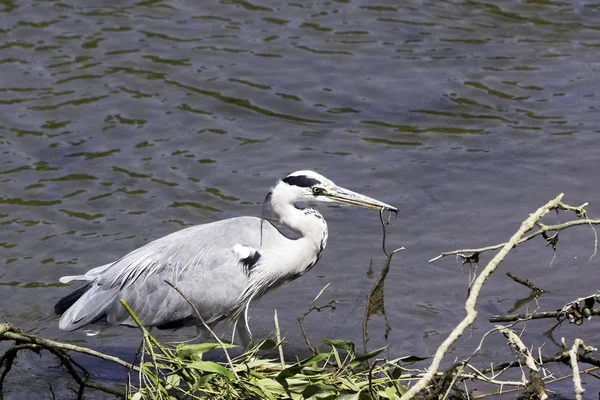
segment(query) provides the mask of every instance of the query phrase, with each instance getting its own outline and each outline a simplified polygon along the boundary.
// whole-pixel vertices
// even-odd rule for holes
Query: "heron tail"
[[[65,297],[58,302],[55,307],[56,314],[62,313],[59,322],[59,329],[66,331],[73,331],[89,324],[96,323],[106,318],[107,310],[118,296],[118,288],[112,288],[108,290],[98,290],[98,286],[90,282]]]
[[[89,283],[80,287],[66,296],[62,298],[55,304],[54,309],[56,315],[62,315],[84,294],[89,290],[93,283]]]

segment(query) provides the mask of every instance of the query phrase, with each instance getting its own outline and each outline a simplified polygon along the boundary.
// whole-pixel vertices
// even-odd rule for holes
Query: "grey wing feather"
[[[248,279],[238,254],[233,250],[236,244],[256,248],[260,246],[261,226],[259,217],[240,217],[188,228],[166,236],[133,251],[109,266],[98,267],[84,275],[76,277],[93,282],[89,290],[63,314],[59,323],[61,330],[73,330],[103,318],[112,324],[134,324],[119,301],[125,299],[145,326],[159,326],[165,323],[196,316],[193,309],[175,290],[164,283],[165,279],[176,285],[197,308],[207,323],[228,316],[247,283]]]

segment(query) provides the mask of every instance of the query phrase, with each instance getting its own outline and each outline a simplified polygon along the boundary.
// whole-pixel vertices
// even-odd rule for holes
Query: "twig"
[[[321,290],[313,300],[310,306],[306,312],[301,316],[297,319],[299,323],[305,342],[313,355],[319,354],[317,350],[312,344],[303,325],[303,322],[306,316],[308,316],[313,310],[319,312],[323,309],[330,308],[333,312],[336,308],[337,301],[330,301],[327,305],[321,306],[317,306],[316,303],[317,301],[327,288],[329,287],[330,283],[327,283]]]
[[[224,352],[228,362],[229,367],[238,381],[241,380],[240,379],[234,367],[226,347],[220,339],[214,332],[206,323],[200,313],[196,307],[182,292],[182,291],[169,281],[165,280],[164,282],[170,286],[180,294],[184,299],[192,308],[200,320],[206,330],[209,331],[214,338],[219,344]]]
[[[527,319],[528,320],[548,318],[556,318],[560,315],[560,311],[548,311],[546,312],[526,313],[520,314],[498,315],[492,316],[487,320],[492,323],[503,322],[508,322]]]
[[[509,328],[498,325],[496,327],[507,339],[510,346],[518,353],[520,360],[524,362],[530,372],[529,382],[525,386],[537,396],[535,397],[543,400],[549,398],[545,392],[544,385],[540,375],[539,370],[532,356],[528,349],[517,335]]]
[[[276,340],[278,344],[278,348],[280,359],[280,364],[282,369],[286,368],[285,367],[284,354],[283,349],[280,332],[278,317],[277,311],[275,308],[274,313],[274,324],[275,334]]]
[[[123,366],[130,365],[124,361],[112,356],[107,355],[85,348],[77,346],[64,344],[41,338],[24,334],[14,328],[7,323],[2,323],[0,326],[0,341],[5,340],[11,340],[20,343],[11,347],[0,359],[0,367],[4,365],[4,370],[0,378],[0,399],[4,379],[10,370],[18,352],[22,350],[29,350],[39,353],[42,349],[51,353],[60,360],[71,376],[79,386],[79,390],[77,391],[78,399],[82,399],[85,388],[89,388],[111,394],[121,398],[123,397],[123,393],[96,383],[87,381],[89,374],[84,367],[72,359],[66,352],[68,350],[94,356],[99,358],[118,363]],[[76,369],[77,367],[85,377],[83,379]],[[50,390],[53,396],[55,396],[51,386]]]
[[[507,277],[508,276],[516,282],[521,284],[527,287],[533,291],[541,293],[545,292],[546,291],[540,288],[539,288],[532,283],[527,279],[524,279],[520,278],[510,272],[506,272]]]
[[[139,367],[133,365],[119,358],[96,351],[91,349],[70,344],[62,343],[51,340],[29,335],[19,332],[9,324],[5,323],[0,323],[0,341],[7,339],[23,343],[31,343],[36,344],[44,348],[55,348],[68,351],[72,351],[96,357],[105,360],[113,362],[127,368],[131,368],[139,372]]]
[[[406,400],[410,400],[427,386],[438,370],[441,362],[446,353],[450,347],[476,319],[477,315],[475,308],[478,296],[483,285],[491,273],[495,271],[498,266],[509,252],[521,239],[526,232],[533,228],[536,222],[552,209],[556,208],[561,202],[563,195],[562,193],[541,207],[532,214],[523,222],[518,230],[486,266],[472,285],[469,295],[465,304],[466,316],[456,327],[438,348],[432,361],[427,371],[420,380],[405,393],[403,397]]]
[[[596,293],[595,294],[584,297],[579,298],[565,304],[559,312],[564,316],[569,319],[570,323],[574,323],[577,325],[581,325],[585,318],[590,319],[593,314],[594,309],[593,308],[595,303],[600,300],[600,294]],[[581,305],[583,301],[583,308]]]
[[[578,357],[578,350],[580,346],[584,346],[583,340],[576,338],[574,342],[572,347],[569,352],[570,359],[570,363],[573,373],[573,380],[574,390],[575,396],[577,400],[582,400],[583,398],[582,396],[585,391],[581,385],[581,379],[578,365],[577,361]],[[563,342],[564,344],[564,337]]]
[[[130,316],[134,321],[138,327],[142,332],[145,338],[148,338],[165,356],[169,356],[169,355],[165,348],[151,335],[150,335],[148,330],[143,326],[141,322],[137,316],[125,300],[121,298],[120,303],[126,310]],[[149,347],[149,350],[152,354],[152,358],[155,359],[152,347]]]
[[[500,315],[496,315],[489,318],[488,321],[492,323],[503,322],[507,322],[516,321],[522,319],[535,319],[554,318],[558,318],[564,315],[563,311],[557,310],[559,311],[549,311],[541,312],[518,314]],[[590,316],[600,316],[600,309],[590,309]]]

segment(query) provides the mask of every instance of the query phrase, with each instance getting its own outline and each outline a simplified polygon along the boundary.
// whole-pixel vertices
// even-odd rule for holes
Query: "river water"
[[[59,331],[52,304],[74,288],[58,284],[59,276],[77,274],[111,261],[144,244],[183,227],[241,215],[261,215],[263,199],[271,185],[292,171],[311,168],[345,187],[398,206],[400,213],[387,229],[387,248],[406,247],[394,257],[385,285],[385,304],[390,331],[386,342],[383,317],[371,317],[369,348],[389,344],[389,356],[431,355],[464,313],[469,270],[450,257],[429,265],[427,261],[443,251],[494,244],[507,240],[529,214],[562,191],[566,202],[577,205],[587,201],[590,217],[600,215],[597,163],[599,155],[600,7],[593,1],[372,1],[362,0],[310,1],[225,0],[219,1],[9,1],[0,2],[0,315],[17,327],[52,339],[75,342],[127,357],[137,349],[140,334],[134,329],[110,328],[95,337]],[[369,293],[384,263],[378,213],[359,209],[320,207],[330,229],[330,242],[318,266],[305,276],[267,295],[253,311],[251,325],[256,336],[269,335],[275,307],[291,353],[306,351],[296,321],[325,284],[331,283],[320,302],[339,301],[335,312],[312,313],[304,323],[311,337],[362,341],[361,322]],[[533,302],[514,308],[529,292],[503,275],[508,270],[550,291],[539,299],[540,308],[548,311],[597,289],[594,237],[588,227],[562,233],[555,259],[541,238],[516,249],[485,287],[478,304],[479,317],[473,330],[454,347],[448,361],[470,354],[490,326],[487,316],[536,308]],[[554,321],[528,323],[523,341],[553,354],[557,348],[542,334]],[[593,320],[580,327],[563,325],[555,337],[583,337],[588,345],[599,346],[600,336]],[[502,337],[491,337],[484,347],[482,360],[505,360],[511,357]],[[47,385],[43,381],[7,393],[8,398],[49,397]],[[35,376],[48,374],[36,358],[22,364]],[[171,340],[189,339],[194,330],[161,334]],[[571,215],[550,215],[548,222],[567,221]],[[597,392],[597,380],[588,378],[588,392]],[[104,364],[94,372],[111,376]],[[569,393],[569,383],[552,388]]]

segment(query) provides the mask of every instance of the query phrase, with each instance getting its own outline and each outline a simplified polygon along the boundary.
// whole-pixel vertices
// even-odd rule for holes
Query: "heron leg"
[[[252,343],[252,335],[246,322],[243,316],[237,320],[236,325],[237,331],[244,349],[248,349]]]
[[[209,329],[206,328],[203,324],[200,324],[196,325],[197,329],[197,333],[201,338],[202,341],[205,342],[212,338],[212,334],[208,329],[212,330],[216,324],[208,324]]]

